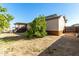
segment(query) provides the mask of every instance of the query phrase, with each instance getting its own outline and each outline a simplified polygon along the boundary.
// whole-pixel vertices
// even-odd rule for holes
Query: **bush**
[[[39,16],[35,18],[32,23],[28,24],[30,25],[30,29],[25,33],[27,37],[31,38],[34,37],[43,37],[47,35],[46,30],[46,19],[45,18],[47,17],[43,16]]]

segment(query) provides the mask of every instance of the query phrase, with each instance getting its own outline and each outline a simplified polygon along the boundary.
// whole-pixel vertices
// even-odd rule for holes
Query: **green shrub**
[[[28,24],[30,25],[30,29],[25,33],[27,37],[31,38],[34,37],[43,37],[47,35],[46,30],[46,19],[45,18],[47,17],[43,16],[39,16],[35,18],[32,23]]]
[[[5,31],[5,28],[9,28],[10,26],[10,21],[14,19],[15,18],[11,15],[7,13],[7,8],[5,8],[1,6],[0,7],[0,31],[1,33],[4,29]]]

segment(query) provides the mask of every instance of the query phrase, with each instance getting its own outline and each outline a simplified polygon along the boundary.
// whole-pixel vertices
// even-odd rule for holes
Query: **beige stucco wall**
[[[24,26],[26,25],[15,25],[16,29],[17,27],[20,28]]]
[[[46,21],[47,23],[47,31],[63,31],[64,30],[65,22],[63,16],[59,17],[61,18],[55,19],[54,19]]]
[[[58,19],[54,19],[46,21],[47,23],[47,31],[58,31]]]
[[[63,31],[66,24],[65,25],[65,21],[63,17],[64,16],[61,16],[58,21],[59,25],[58,24],[59,28],[58,27],[59,31]]]

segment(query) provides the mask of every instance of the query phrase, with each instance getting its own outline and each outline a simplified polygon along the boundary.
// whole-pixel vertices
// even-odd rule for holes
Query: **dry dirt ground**
[[[75,37],[76,36],[72,33],[68,33],[64,35],[56,41],[54,42],[56,43],[51,44],[47,49],[40,54],[39,55],[41,56],[45,56],[43,55],[48,56],[79,56],[79,38]]]
[[[37,38],[29,39],[23,36],[17,35],[19,34],[9,33],[3,33],[5,34],[1,34],[0,37],[0,55],[9,56],[9,55],[12,56],[38,56],[36,55],[43,56],[68,56],[75,55],[73,56],[78,55],[79,55],[79,39],[74,36],[74,34],[70,33],[69,35],[69,33],[59,36],[48,36],[41,38]]]
[[[41,38],[37,38],[29,39],[25,37],[23,37],[17,34],[9,33],[3,33],[5,34],[1,34],[0,37],[1,38],[0,41],[0,55],[5,55],[3,56],[7,55],[8,57],[8,55],[17,56],[22,56],[20,55],[25,56],[29,56],[27,55],[31,56],[35,56],[40,54],[40,52],[44,50],[54,42],[59,39],[60,36],[48,36]]]

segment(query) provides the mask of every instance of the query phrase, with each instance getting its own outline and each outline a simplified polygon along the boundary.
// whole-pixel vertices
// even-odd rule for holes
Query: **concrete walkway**
[[[79,38],[76,38],[73,33],[68,33],[66,34],[59,39],[59,40],[54,43],[51,44],[51,46],[49,46],[46,50],[39,54],[42,56],[79,56]]]

